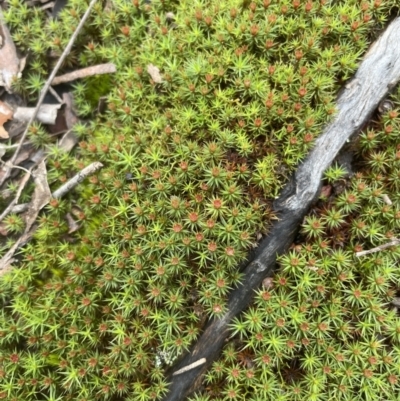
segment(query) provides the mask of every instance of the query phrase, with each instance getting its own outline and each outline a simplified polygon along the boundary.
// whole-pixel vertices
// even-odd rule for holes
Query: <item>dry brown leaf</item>
[[[3,124],[9,120],[13,117],[13,112],[11,108],[5,103],[1,101],[0,102],[0,138],[2,139],[6,139],[10,138],[8,132],[4,129]]]
[[[320,196],[324,198],[328,198],[331,195],[332,191],[332,186],[330,185],[325,185],[327,186],[323,186],[321,190]]]
[[[19,135],[23,133],[26,127],[26,124],[22,122],[17,121],[13,119],[9,123],[7,129],[9,136],[10,139],[14,138]]]
[[[149,64],[147,67],[147,71],[155,83],[163,83],[159,68],[153,65],[154,64]]]
[[[19,152],[18,156],[15,161],[15,166],[20,166],[23,167],[23,165],[21,166],[21,164],[27,160],[29,160],[36,152],[33,146],[31,145],[27,145],[29,146],[24,146],[20,152]]]
[[[0,11],[0,34],[2,38],[2,46],[0,49],[0,86],[4,86],[8,93],[12,93],[11,87],[14,79],[19,77],[23,68],[17,55],[16,48],[13,41],[9,31],[6,25],[1,22],[2,17],[1,10]]]
[[[9,134],[8,133],[1,124],[0,126],[0,139],[7,139],[9,138]],[[0,117],[1,119],[1,115]]]
[[[29,160],[37,164],[43,159],[46,157],[46,154],[44,150],[43,149],[39,149],[30,154]]]
[[[35,186],[34,192],[32,196],[32,199],[28,206],[28,210],[24,216],[26,225],[26,229],[25,232],[28,232],[31,228],[37,217],[41,209],[48,203],[51,198],[51,191],[48,184],[47,179],[47,173],[46,166],[44,160],[42,160],[35,171],[32,175],[34,180]]]
[[[73,149],[76,144],[78,143],[78,139],[73,130],[74,125],[79,122],[79,119],[75,113],[73,106],[73,99],[72,94],[68,92],[69,93],[63,93],[63,97],[62,99],[64,103],[64,107],[62,116],[64,120],[63,122],[68,131],[64,134],[60,141],[59,140],[58,146],[67,152]]]

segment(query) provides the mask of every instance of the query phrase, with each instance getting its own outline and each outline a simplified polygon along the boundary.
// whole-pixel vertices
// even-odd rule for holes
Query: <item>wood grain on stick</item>
[[[318,195],[322,176],[334,159],[339,151],[350,137],[359,131],[382,100],[400,79],[400,18],[396,18],[387,28],[366,54],[355,76],[343,89],[337,100],[337,115],[316,141],[315,146],[287,184],[274,204],[275,211],[280,219],[272,227],[269,234],[259,245],[244,270],[244,277],[241,285],[231,293],[226,314],[219,319],[213,319],[207,324],[203,333],[190,352],[175,365],[169,377],[170,387],[164,401],[178,401],[182,400],[201,385],[202,375],[218,357],[228,334],[228,323],[251,303],[255,291],[261,284],[263,279],[271,274],[276,262],[276,257],[288,249],[303,218]],[[207,362],[199,366],[174,377],[173,373],[204,357]]]
[[[67,83],[72,81],[90,76],[108,74],[117,72],[115,64],[111,63],[106,63],[104,64],[96,65],[77,70],[54,78],[51,83],[53,86],[58,85],[63,83]]]

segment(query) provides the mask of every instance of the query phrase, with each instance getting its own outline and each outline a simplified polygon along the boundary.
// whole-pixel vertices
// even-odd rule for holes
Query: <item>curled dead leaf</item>
[[[41,209],[48,203],[52,196],[47,180],[47,171],[46,166],[44,160],[42,160],[32,175],[34,180],[35,186],[34,192],[32,196],[31,202],[29,203],[28,210],[24,216],[26,225],[26,233],[30,230],[38,215]]]
[[[11,89],[14,79],[19,78],[23,69],[24,65],[20,63],[15,45],[13,41],[10,33],[6,25],[2,21],[2,13],[0,8],[0,36],[2,39],[2,45],[0,48],[0,86],[4,86],[7,92],[12,93],[12,89]]]

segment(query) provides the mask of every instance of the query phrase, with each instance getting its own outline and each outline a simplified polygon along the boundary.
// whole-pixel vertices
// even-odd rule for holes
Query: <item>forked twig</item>
[[[52,193],[52,197],[56,199],[62,198],[65,195],[81,182],[87,177],[103,167],[103,164],[99,162],[94,162],[83,169],[59,188]],[[29,205],[28,203],[17,205],[16,206],[14,202],[11,212],[14,213],[21,213],[26,211]]]
[[[51,193],[47,182],[45,165],[44,160],[41,160],[38,168],[39,172],[35,178],[37,182],[31,202],[28,204],[17,206],[25,206],[24,211],[30,210],[26,218],[26,227],[23,234],[0,260],[0,276],[9,271],[14,260],[14,255],[17,249],[29,241],[37,228],[32,226],[40,211],[49,201],[52,197],[57,198],[61,197],[81,182],[90,174],[100,169],[103,165],[99,162],[93,163],[81,171],[70,180],[53,193]]]
[[[103,164],[99,162],[94,162],[88,166],[78,173],[73,177],[54,192],[52,194],[52,198],[60,198],[66,194],[81,182],[88,176],[92,174],[101,168]]]
[[[14,164],[19,154],[21,148],[23,144],[28,133],[30,127],[36,117],[40,107],[43,102],[47,92],[50,88],[51,84],[64,61],[70,52],[75,41],[77,37],[84,25],[91,11],[97,0],[91,0],[91,1],[86,11],[78,25],[75,31],[71,37],[68,44],[64,50],[57,63],[46,82],[42,90],[38,101],[34,111],[32,115],[27,124],[27,126],[20,140],[17,148],[15,152],[10,161],[10,165]],[[11,168],[8,164],[5,168],[5,173],[0,180],[0,187],[1,187],[10,174]]]

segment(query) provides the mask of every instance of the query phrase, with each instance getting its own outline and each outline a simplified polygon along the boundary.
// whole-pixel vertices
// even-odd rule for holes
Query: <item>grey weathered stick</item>
[[[274,208],[280,219],[273,226],[268,236],[263,240],[254,254],[251,261],[244,270],[243,282],[230,296],[226,314],[219,319],[214,319],[209,322],[201,336],[190,352],[174,367],[169,377],[170,387],[164,401],[181,401],[201,384],[201,375],[218,357],[228,333],[228,326],[232,318],[244,310],[251,302],[254,292],[261,284],[263,279],[271,274],[276,262],[277,255],[283,253],[290,245],[305,214],[318,195],[322,175],[351,135],[357,133],[381,101],[400,79],[400,17],[391,23],[383,34],[370,48],[353,79],[344,89],[337,101],[338,112],[333,121],[316,141],[315,146],[306,159],[300,166],[275,203]],[[177,371],[201,358],[206,358],[207,363],[174,377],[173,371]]]
[[[28,203],[22,203],[24,204],[20,204],[14,205],[9,213],[13,213],[17,214],[22,213],[26,211],[28,207]]]
[[[75,41],[79,33],[83,27],[86,21],[89,16],[91,11],[97,0],[91,0],[91,1],[86,11],[67,45],[57,63],[46,82],[42,90],[34,112],[33,112],[25,130],[20,140],[17,148],[10,161],[10,165],[14,165],[19,153],[22,146],[29,131],[30,126],[35,120],[40,107],[43,102],[49,88],[58,71],[66,58],[70,52]],[[3,176],[0,180],[0,188],[5,181],[9,176],[12,167],[6,166],[5,172]]]

